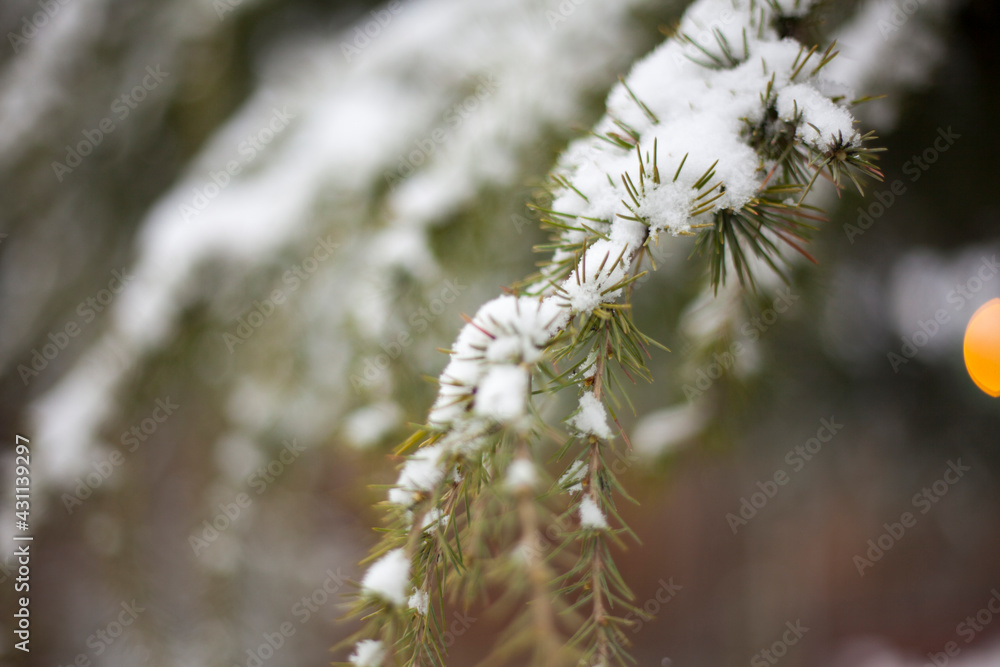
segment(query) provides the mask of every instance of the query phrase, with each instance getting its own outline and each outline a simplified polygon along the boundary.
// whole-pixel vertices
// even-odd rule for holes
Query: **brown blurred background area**
[[[381,516],[375,505],[394,478],[392,447],[426,414],[444,355],[466,312],[531,271],[543,236],[526,202],[544,199],[541,183],[561,150],[601,116],[606,92],[679,16],[686,3],[408,0],[393,4],[307,0],[8,0],[0,12],[0,364],[3,573],[0,657],[4,665],[306,666],[347,658],[328,649],[356,627],[339,619]],[[622,420],[637,446],[621,477],[641,504],[620,507],[642,541],[620,554],[620,566],[643,608],[656,616],[633,633],[640,666],[751,665],[866,667],[1000,665],[1000,571],[1000,404],[973,386],[962,362],[962,331],[975,308],[1000,294],[1000,207],[996,199],[1000,9],[990,0],[821,3],[818,30],[827,38],[845,35],[843,74],[868,83],[857,93],[890,96],[858,114],[882,138],[884,185],[823,200],[832,217],[810,245],[819,265],[796,266],[786,312],[768,312],[784,289],[732,301],[724,333],[697,323],[704,268],[684,242],[666,250],[663,270],[636,290],[636,323],[671,349],[651,361],[656,381],[632,391],[638,414]],[[12,569],[14,435],[29,437],[32,449],[31,653],[14,650]],[[474,665],[502,626],[485,604],[456,626],[452,665]],[[717,367],[733,341],[747,342],[746,355]],[[867,23],[871,45],[848,40]]]

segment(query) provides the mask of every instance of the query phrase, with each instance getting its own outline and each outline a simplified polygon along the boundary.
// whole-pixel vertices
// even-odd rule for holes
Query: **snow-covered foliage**
[[[441,444],[421,449],[405,464],[394,488],[389,491],[389,500],[400,505],[407,506],[418,500],[421,492],[431,492],[444,476],[443,463],[442,459],[445,453]]]
[[[949,13],[956,5],[951,1],[919,3],[911,7],[912,12],[904,26],[899,25],[898,5],[877,0],[869,0],[860,5],[857,12],[835,31],[831,38],[836,41],[838,56],[824,67],[825,81],[847,91],[875,91],[884,96],[854,108],[850,111],[867,124],[887,131],[895,125],[903,92],[924,85],[944,50],[937,28],[947,23]],[[691,346],[680,373],[687,383],[693,383],[700,363],[714,352],[721,341],[739,340],[743,351],[729,371],[737,378],[746,378],[759,370],[758,342],[754,336],[742,335],[740,329],[756,314],[748,307],[739,285],[731,284],[716,286],[706,284],[700,294],[690,302],[681,320],[680,327]],[[758,258],[747,256],[753,264],[759,291],[763,300],[770,300],[785,285],[774,269]],[[822,208],[834,199],[832,191],[821,190],[813,194],[813,201]],[[691,422],[676,421],[677,438],[690,436]],[[787,256],[789,263],[803,260],[797,252]]]
[[[402,294],[429,301],[450,278],[433,239],[443,223],[494,225],[496,216],[462,216],[488,194],[508,195],[525,182],[526,163],[580,118],[580,109],[635,57],[634,10],[654,5],[647,0],[565,3],[572,15],[551,12],[556,3],[429,0],[411,3],[360,55],[344,61],[344,35],[320,30],[256,56],[250,96],[212,135],[144,215],[113,223],[138,229],[128,284],[103,317],[63,354],[44,381],[33,384],[29,429],[41,443],[36,460],[41,503],[60,497],[114,446],[116,435],[136,416],[135,387],[157,376],[164,356],[191,373],[223,407],[204,440],[205,476],[183,483],[198,521],[245,487],[253,467],[266,462],[268,444],[289,437],[310,446],[347,444],[373,452],[414,415],[396,402],[413,384],[404,365],[368,372],[382,344],[400,332]],[[493,456],[514,441],[545,438],[537,418],[565,414],[570,443],[613,440],[621,445],[611,384],[600,344],[560,357],[558,352],[573,336],[629,300],[629,279],[646,266],[653,242],[668,243],[673,235],[702,234],[713,217],[754,199],[774,162],[754,145],[754,131],[767,128],[751,90],[772,70],[773,119],[795,126],[794,136],[819,156],[835,140],[852,147],[847,91],[883,92],[922,78],[941,50],[929,31],[909,30],[950,3],[922,3],[906,30],[879,31],[892,3],[869,0],[839,34],[841,55],[813,77],[818,54],[793,78],[785,65],[796,43],[780,39],[768,18],[774,6],[789,17],[808,18],[810,2],[754,3],[761,22],[748,19],[746,2],[697,2],[679,28],[692,39],[670,41],[648,57],[612,95],[595,135],[572,144],[554,172],[550,218],[562,224],[551,263],[515,293],[487,302],[454,344],[428,423],[434,440],[407,453],[388,503],[423,546],[468,528],[442,499],[444,490],[480,483],[545,493],[541,458]],[[70,88],[65,65],[93,47],[112,3],[96,0],[87,12],[70,3],[3,72],[0,116],[7,122],[0,167],[16,169],[38,150],[37,138],[67,119],[76,137],[82,115],[66,113],[96,81],[81,76]],[[91,183],[67,178],[50,209],[27,205],[13,214],[31,220],[5,243],[1,304],[7,335],[0,343],[0,364],[10,368],[34,329],[42,340],[51,313],[80,272],[23,266],[30,253],[10,251],[28,238],[42,248],[50,235],[81,235],[80,211],[106,211],[83,196]],[[361,589],[397,614],[428,616],[431,581],[419,557],[413,569],[396,547],[370,568]],[[219,30],[215,9],[204,3],[163,3],[171,19],[141,53],[173,72],[185,61],[183,47]],[[604,462],[574,449],[556,486],[570,492],[569,520],[609,529],[618,519],[598,494]],[[263,502],[191,567],[211,577],[240,566],[260,570],[303,560],[300,552],[255,554],[240,541],[257,530]],[[687,329],[697,342],[713,340],[743,314],[739,284],[707,285],[687,321],[713,326]],[[638,453],[661,453],[708,422],[706,409],[653,414],[630,435]],[[277,136],[207,201],[205,195],[243,140],[276,120]],[[238,330],[250,304],[277,286],[289,299],[263,327]],[[349,660],[357,665],[384,665],[398,644],[364,639]],[[134,72],[108,69],[93,117]],[[164,113],[180,74],[150,94],[143,112]],[[172,640],[180,662],[212,662],[195,645],[180,634]],[[576,384],[578,400],[544,403],[538,397],[559,382]],[[765,291],[781,282],[762,258],[744,257]],[[458,290],[473,305],[493,294],[495,277]],[[104,138],[110,153],[135,140],[137,124]],[[311,565],[350,557],[349,546],[312,554]],[[228,7],[227,30],[257,3],[237,2]],[[298,585],[315,585],[305,568],[282,567]],[[440,342],[423,339],[407,352],[422,360]],[[755,366],[752,351],[737,359],[740,373]],[[451,327],[458,305],[430,327]],[[94,495],[116,493],[120,473]],[[195,341],[181,335],[194,319],[200,330]],[[715,28],[740,63],[730,63]],[[67,266],[96,263],[83,253]],[[182,399],[184,418],[200,407],[192,404]],[[712,178],[694,189],[713,161]],[[699,46],[724,59],[719,67]],[[319,268],[302,274],[304,259]]]
[[[626,606],[630,594],[622,580],[591,586],[611,564],[603,539],[614,533],[607,517],[620,521],[610,493],[619,486],[604,460],[616,437],[609,423],[622,391],[610,364],[618,364],[626,375],[647,376],[643,358],[648,339],[635,330],[629,315],[630,294],[650,247],[676,236],[698,236],[699,248],[708,254],[713,288],[724,286],[727,269],[736,273],[741,284],[753,280],[758,263],[774,268],[784,259],[778,241],[801,251],[806,226],[801,219],[817,217],[804,201],[821,172],[836,182],[881,178],[866,136],[856,128],[850,108],[853,91],[823,77],[823,69],[836,54],[807,47],[779,33],[779,25],[807,19],[812,3],[700,0],[687,10],[676,34],[635,65],[629,75],[609,93],[606,114],[591,134],[570,144],[552,173],[552,202],[542,219],[554,232],[551,260],[513,292],[486,302],[461,330],[439,379],[439,392],[426,424],[406,445],[420,445],[389,492],[390,503],[400,506],[398,532],[388,535],[389,544],[412,543],[412,515],[422,511],[449,513],[461,496],[467,505],[494,479],[493,452],[514,442],[522,453],[543,429],[533,396],[573,387],[579,392],[578,407],[565,421],[571,433],[561,452],[574,451],[575,460],[557,482],[557,489],[571,491],[580,531],[569,536],[580,544],[579,563],[565,592],[590,591],[593,608],[585,657],[603,664],[622,647],[622,636],[609,621],[605,600]],[[412,585],[421,591],[448,577],[440,563],[446,553],[462,569],[460,526],[452,526],[456,547],[438,530],[417,561]],[[533,463],[521,455],[508,468],[504,483],[509,488],[531,488],[537,479]],[[425,637],[399,650],[409,661],[430,653],[427,622],[421,616],[403,638]],[[516,560],[529,571],[535,601],[550,595],[538,578],[538,562],[527,556]],[[526,535],[537,529],[533,511],[521,509],[518,515]],[[476,535],[475,520],[469,516],[464,530]],[[523,536],[517,547],[523,551],[530,540]]]
[[[707,17],[726,17],[716,29],[716,44],[707,47],[685,39],[669,40],[636,65],[626,81],[609,95],[607,116],[599,122],[593,134],[572,144],[560,160],[552,210],[569,226],[542,282],[533,287],[538,297],[504,295],[486,303],[461,332],[452,349],[451,360],[440,378],[440,393],[428,420],[432,426],[445,429],[466,421],[508,422],[526,414],[531,371],[553,339],[575,318],[589,316],[596,308],[621,298],[635,260],[648,241],[657,242],[660,232],[678,236],[711,225],[714,213],[761,204],[758,196],[781,159],[755,144],[755,128],[774,134],[784,122],[811,155],[825,155],[860,147],[863,140],[848,109],[824,91],[840,89],[819,76],[821,60],[792,39],[781,39],[770,25],[769,8],[719,0],[701,0],[685,14],[679,33],[702,31]],[[579,411],[570,422],[577,430],[607,439],[612,436],[603,407],[592,393],[581,396]],[[399,486],[409,482],[405,468]]]
[[[570,493],[580,492],[583,488],[581,483],[586,475],[586,465],[583,461],[577,460],[572,462],[570,466],[558,480],[557,486],[565,488]]]

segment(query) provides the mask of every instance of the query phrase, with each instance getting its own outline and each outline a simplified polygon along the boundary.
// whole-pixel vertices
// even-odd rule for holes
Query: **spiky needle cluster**
[[[448,647],[470,621],[458,611],[485,603],[503,619],[518,611],[485,664],[500,664],[513,657],[541,666],[629,664],[627,627],[644,614],[614,562],[611,545],[622,546],[622,535],[637,539],[618,513],[616,498],[629,498],[609,461],[630,445],[616,415],[628,402],[625,385],[650,377],[645,361],[656,343],[637,330],[631,318],[631,292],[645,262],[655,269],[648,249],[664,234],[695,237],[716,287],[734,270],[741,284],[754,285],[746,253],[753,253],[780,273],[786,246],[802,253],[813,223],[824,218],[805,198],[821,175],[839,187],[846,178],[860,189],[866,177],[881,180],[868,134],[857,132],[849,108],[850,92],[822,77],[822,69],[836,54],[835,48],[806,47],[780,33],[791,23],[808,20],[809,1],[699,0],[688,9],[675,35],[637,65],[609,96],[607,113],[589,137],[571,143],[552,174],[552,203],[541,211],[554,240],[540,249],[552,254],[539,273],[508,293],[484,304],[462,330],[453,347],[429,419],[398,450],[408,456],[396,484],[388,489],[388,523],[361,583],[354,613],[364,619],[350,662],[359,667],[445,665]],[[541,403],[571,387],[577,391],[577,406],[560,430],[544,421]],[[539,461],[547,451],[565,470],[554,482]]]

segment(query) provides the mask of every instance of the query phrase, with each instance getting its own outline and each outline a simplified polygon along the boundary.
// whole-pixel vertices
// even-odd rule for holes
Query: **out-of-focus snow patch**
[[[377,444],[399,425],[402,414],[402,410],[395,402],[384,401],[361,407],[346,416],[344,423],[343,432],[348,442],[359,449],[366,449]]]
[[[968,246],[950,256],[928,250],[916,250],[901,257],[894,265],[886,286],[887,300],[885,316],[889,329],[895,331],[897,344],[892,351],[907,358],[921,354],[927,362],[943,357],[961,359],[954,351],[961,348],[966,323],[979,306],[1000,295],[1000,253],[997,248],[988,246]]]
[[[529,491],[535,488],[538,483],[538,473],[536,465],[530,459],[517,459],[512,462],[508,468],[504,482],[506,487],[513,492]]]
[[[219,469],[225,477],[235,483],[247,480],[261,464],[265,463],[264,457],[256,441],[238,432],[231,432],[224,435],[215,443],[213,454]]]
[[[118,364],[106,364],[88,350],[56,386],[32,405],[33,429],[41,443],[39,478],[61,486],[83,470],[103,424],[114,415],[128,369],[140,369],[149,354],[169,344],[183,312],[206,302],[211,313],[222,315],[217,354],[231,356],[217,383],[238,374],[257,378],[260,391],[234,391],[227,408],[239,428],[257,432],[271,427],[312,443],[340,422],[339,410],[360,398],[348,380],[358,342],[343,334],[352,326],[369,340],[384,340],[394,323],[394,281],[400,273],[415,279],[422,290],[443,279],[426,240],[429,229],[473,202],[482,189],[514,186],[539,142],[576,119],[582,104],[632,58],[632,9],[647,2],[584,3],[553,31],[545,17],[545,7],[529,0],[502,3],[462,0],[429,0],[410,4],[348,64],[340,50],[344,35],[305,38],[272,50],[262,64],[259,85],[241,109],[212,137],[176,184],[153,206],[140,226],[132,280],[110,309],[107,331],[93,347],[100,350],[110,340],[120,352]],[[277,291],[284,300],[262,307],[263,323],[236,332],[236,317],[249,319],[251,304],[235,304],[205,273],[221,266],[226,281],[241,275],[274,275],[272,286],[260,294],[261,303]],[[296,392],[276,385],[286,379],[250,349],[287,349],[289,339],[301,344],[303,358]],[[338,229],[336,250],[315,250],[314,235]],[[9,94],[3,104],[21,104],[13,116],[26,122],[34,117],[27,102]],[[84,20],[76,9],[61,9],[61,21]],[[391,374],[381,373],[376,384],[391,392]],[[43,67],[44,52],[33,49],[31,67]]]
[[[854,113],[866,123],[885,133],[894,127],[900,110],[898,103],[902,92],[914,90],[929,82],[933,68],[943,57],[945,48],[941,38],[942,30],[933,24],[946,21],[948,15],[959,3],[949,0],[930,2],[915,2],[906,6],[910,11],[904,11],[901,3],[878,0],[868,0],[835,35],[840,54],[825,67],[825,77],[845,84],[860,95],[871,96],[887,95],[884,99],[868,102],[855,108]]]
[[[630,437],[634,450],[639,455],[654,458],[671,452],[701,432],[707,421],[705,410],[697,403],[688,403],[661,409],[643,416],[636,424]]]

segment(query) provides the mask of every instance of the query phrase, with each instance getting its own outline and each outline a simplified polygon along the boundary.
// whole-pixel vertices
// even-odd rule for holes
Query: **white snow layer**
[[[616,216],[639,214],[648,224],[651,237],[663,230],[675,235],[689,232],[693,223],[702,222],[715,210],[742,207],[756,194],[770,166],[746,143],[745,127],[764,118],[765,107],[760,102],[773,76],[772,90],[787,118],[796,99],[800,134],[819,151],[842,135],[846,144],[857,138],[849,112],[822,92],[831,86],[820,77],[801,72],[792,80],[800,45],[792,39],[780,39],[770,26],[770,16],[765,16],[763,30],[750,25],[749,3],[724,0],[700,0],[688,8],[679,30],[724,60],[714,37],[705,38],[706,30],[716,30],[730,42],[740,63],[712,70],[694,61],[708,58],[692,44],[670,39],[634,66],[624,86],[617,86],[608,97],[608,115],[595,127],[595,133],[623,135],[625,125],[637,140],[647,177],[640,176],[637,152],[590,135],[573,143],[564,155],[558,171],[574,186],[557,193],[552,209],[565,214],[605,222],[612,240],[633,251],[645,240],[644,230],[637,230],[635,221]],[[712,195],[722,193],[710,209],[692,218],[698,192],[692,187],[714,163],[714,177],[699,189],[722,184]],[[625,173],[642,193],[636,205],[622,181]],[[812,2],[786,2],[783,10],[796,14],[806,11]],[[657,186],[651,179],[654,141],[661,183]],[[744,30],[748,36],[746,53],[742,48]],[[569,231],[565,238],[573,239],[579,232]]]
[[[587,466],[582,460],[575,460],[558,480],[558,486],[565,487],[568,493],[574,493],[582,490],[582,482],[587,473]]]
[[[586,392],[580,398],[578,412],[570,418],[569,423],[581,433],[595,436],[609,441],[613,435],[608,423],[606,410],[602,402],[597,398],[593,392]]]
[[[383,643],[378,640],[365,639],[358,642],[355,647],[355,650],[349,659],[351,663],[357,667],[382,667],[385,657],[385,649]]]
[[[429,417],[431,424],[442,426],[468,418],[469,401],[475,401],[475,414],[502,422],[524,414],[529,382],[529,371],[518,364],[537,362],[549,341],[566,322],[569,313],[552,298],[543,299],[505,295],[492,300],[483,305],[469,324],[464,327],[454,345],[451,360],[441,375],[439,395]]]
[[[408,608],[416,610],[419,615],[426,615],[429,607],[429,596],[427,592],[421,591],[414,588],[414,592],[410,597],[408,601]]]
[[[408,599],[407,592],[411,588],[410,579],[410,560],[406,555],[403,549],[396,549],[387,553],[369,567],[362,580],[362,592],[376,596],[388,603],[399,606],[406,604]]]
[[[605,516],[597,504],[591,497],[587,496],[581,502],[579,510],[581,527],[589,529],[601,530],[609,527]]]
[[[508,421],[525,413],[528,387],[530,378],[528,369],[520,366],[499,365],[489,369],[479,385],[475,408],[478,414],[503,422]]]
[[[814,87],[806,84],[789,85],[778,94],[777,109],[780,119],[788,121],[796,121],[801,113],[802,121],[798,127],[798,134],[803,142],[822,151],[827,145],[843,140],[847,144],[857,143],[858,135],[853,129],[853,118],[848,110],[832,102],[829,98]],[[853,138],[854,142],[848,141]]]
[[[445,450],[441,444],[435,444],[418,450],[403,466],[395,487],[389,490],[388,497],[391,502],[407,507],[416,501],[420,492],[431,492],[444,476],[444,470],[440,463]]]

